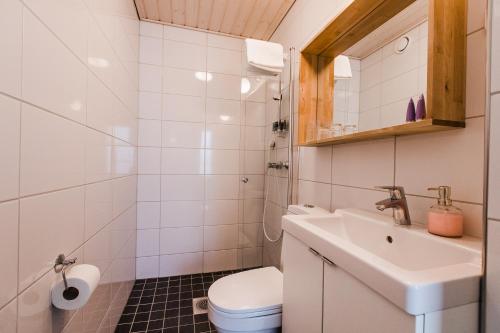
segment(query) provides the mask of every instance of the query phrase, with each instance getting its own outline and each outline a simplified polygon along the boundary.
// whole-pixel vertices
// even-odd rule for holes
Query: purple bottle
[[[417,121],[422,120],[424,120],[426,117],[426,112],[425,99],[423,94],[421,94],[417,103],[416,113],[416,117]]]
[[[410,100],[408,104],[406,116],[406,122],[415,122],[416,118],[415,104],[412,98],[410,98]]]

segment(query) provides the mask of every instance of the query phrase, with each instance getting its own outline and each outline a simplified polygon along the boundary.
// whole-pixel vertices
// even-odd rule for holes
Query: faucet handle
[[[375,186],[376,189],[387,190],[388,190],[392,199],[400,199],[406,196],[405,195],[404,187],[400,186]]]

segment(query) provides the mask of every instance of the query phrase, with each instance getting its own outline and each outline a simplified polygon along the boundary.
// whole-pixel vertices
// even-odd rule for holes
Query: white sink
[[[431,235],[421,226],[416,225],[406,226],[395,225],[391,217],[355,209],[339,209],[332,214],[320,216],[294,215],[283,216],[283,229],[309,246],[410,314],[416,315],[445,309],[479,301],[481,270],[481,240],[470,237],[451,239]]]

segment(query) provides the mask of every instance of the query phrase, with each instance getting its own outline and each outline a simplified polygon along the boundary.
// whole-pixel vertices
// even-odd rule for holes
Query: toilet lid
[[[231,313],[245,313],[263,311],[274,309],[281,309],[282,303],[283,278],[281,272],[274,267],[267,267],[265,268],[255,269],[234,274],[221,278],[213,283],[209,289],[208,294],[208,299],[213,306],[220,311]]]

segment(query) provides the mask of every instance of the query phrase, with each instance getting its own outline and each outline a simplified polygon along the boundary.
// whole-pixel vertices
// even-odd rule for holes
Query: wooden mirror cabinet
[[[300,51],[300,87],[298,145],[315,146],[337,144],[395,136],[447,130],[459,127],[465,127],[465,96],[467,0],[354,0]],[[331,128],[333,124],[334,108],[334,90],[336,82],[334,76],[334,59],[379,28],[395,16],[420,2],[424,4],[426,10],[428,31],[427,35],[426,92],[426,118],[420,121],[397,124],[378,128],[357,131],[347,134],[333,135],[325,137],[318,134],[320,128]],[[407,112],[405,107],[401,112]]]

